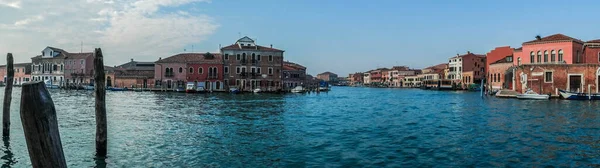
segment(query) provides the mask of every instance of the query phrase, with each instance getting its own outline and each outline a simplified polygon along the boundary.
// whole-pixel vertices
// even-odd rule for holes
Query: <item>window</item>
[[[541,63],[542,55],[541,56],[541,51],[538,51],[537,54],[537,62],[540,63]]]
[[[551,62],[555,62],[556,61],[556,57],[555,59],[556,56],[556,54],[555,50],[552,50],[551,53]]]
[[[84,59],[80,60],[80,64],[83,65],[84,64],[84,60],[82,60]]]
[[[203,72],[203,68],[201,67],[199,67],[198,72],[200,74],[204,73]]]
[[[256,57],[254,53],[252,53],[252,60],[256,60]]]
[[[261,72],[261,68],[259,66],[257,69],[257,73],[260,74]],[[600,56],[600,53],[599,54]]]
[[[268,60],[270,62],[274,61],[273,60],[273,56],[271,55],[269,55]]]
[[[240,67],[236,67],[236,73],[239,74],[240,72]]]
[[[240,54],[237,54],[236,56],[236,60],[240,61],[239,60],[241,59]]]
[[[581,63],[580,57],[580,53],[578,49],[576,52],[576,63]]]
[[[225,60],[228,60],[229,56],[228,54],[225,54],[224,57]]]
[[[242,60],[246,60],[246,53],[242,53]]]
[[[560,50],[558,52],[558,61],[561,62],[563,61],[563,52],[564,51]]]
[[[273,74],[273,70],[270,66],[268,69],[268,73],[269,75]]]
[[[261,55],[257,55],[258,62],[259,61],[261,60]]]
[[[180,67],[178,71],[180,73],[184,72],[183,71],[182,67]]]
[[[544,51],[544,63],[547,63],[548,61],[548,51]]]
[[[214,75],[218,74],[218,69],[215,67],[213,67],[213,73]]]
[[[600,63],[600,51],[598,54],[598,60]]]
[[[530,63],[534,63],[534,52],[532,52],[534,51],[530,52]]]
[[[549,83],[553,81],[553,73],[551,72],[545,72],[545,82]]]
[[[517,61],[519,67],[521,64],[521,57],[519,57]]]
[[[190,67],[189,69],[189,73],[192,74],[193,74],[194,70],[193,72],[193,67]]]
[[[242,73],[246,73],[247,71],[246,72],[246,67],[242,67],[241,69]]]
[[[229,69],[228,66],[225,66],[224,69],[224,73],[227,74],[229,73]]]

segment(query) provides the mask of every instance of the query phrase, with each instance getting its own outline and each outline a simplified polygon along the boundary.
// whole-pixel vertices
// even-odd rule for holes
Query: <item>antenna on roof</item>
[[[81,50],[80,53],[82,53],[83,43],[83,41],[81,41],[81,45],[80,46]]]

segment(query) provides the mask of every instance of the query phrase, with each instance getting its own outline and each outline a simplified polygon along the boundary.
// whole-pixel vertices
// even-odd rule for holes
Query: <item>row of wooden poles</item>
[[[67,167],[62,147],[54,103],[46,87],[44,82],[30,82],[22,85],[22,89],[20,109],[20,115],[26,142],[31,162],[33,167],[56,167],[60,168]],[[105,158],[107,153],[107,123],[105,97],[106,92],[105,83],[105,75],[102,52],[100,48],[96,48],[94,52],[95,92],[95,108],[96,130],[96,156],[100,158]],[[4,101],[2,123],[3,129],[2,133],[4,137],[8,137],[10,132],[10,107],[12,96],[12,90],[14,77],[13,58],[12,53],[7,53],[7,74]]]

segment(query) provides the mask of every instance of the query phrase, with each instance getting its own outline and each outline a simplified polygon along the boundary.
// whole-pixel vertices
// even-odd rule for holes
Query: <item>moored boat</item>
[[[294,93],[304,93],[305,91],[303,87],[301,86],[296,86],[295,88],[291,89],[291,92]]]
[[[194,83],[189,83],[186,85],[186,89],[185,92],[188,93],[195,93],[196,91],[196,87]]]
[[[84,85],[83,88],[85,90],[93,90],[96,88],[92,85]]]
[[[125,88],[112,87],[108,89],[111,91],[127,91],[128,90],[125,86]]]
[[[600,100],[600,94],[596,93],[597,94],[589,93],[583,93],[571,92],[560,89],[559,88],[559,92],[562,98],[569,100]]]
[[[260,88],[256,88],[258,89],[254,89],[253,92],[256,93],[262,92]]]
[[[330,89],[329,84],[326,82],[325,81],[321,81],[320,83],[319,81],[319,85],[318,90],[321,91],[329,91]]]
[[[236,94],[240,93],[240,90],[239,89],[235,87],[232,87],[229,89],[230,93]]]
[[[549,99],[550,96],[549,95],[539,94],[531,90],[527,90],[524,94],[518,94],[515,96],[519,99],[532,99],[541,100],[545,100]]]

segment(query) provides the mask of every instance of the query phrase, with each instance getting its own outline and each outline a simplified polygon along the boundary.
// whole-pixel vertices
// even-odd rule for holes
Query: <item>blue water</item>
[[[445,92],[404,89],[334,87],[331,92],[316,94],[246,94],[240,95],[137,92],[107,92],[109,150],[107,159],[101,160],[94,157],[95,124],[92,92],[51,90],[52,97],[55,102],[63,147],[68,165],[72,167],[287,167],[465,167],[535,167],[548,166],[591,167],[600,165],[600,102],[555,100],[537,101],[527,101],[489,97],[483,98],[476,92]],[[3,142],[0,162],[5,167],[31,167],[19,117],[20,89],[15,87],[11,111],[11,136]],[[0,99],[5,91],[0,88]]]

